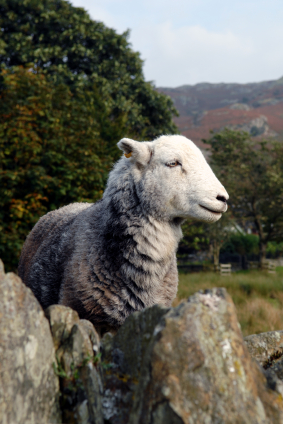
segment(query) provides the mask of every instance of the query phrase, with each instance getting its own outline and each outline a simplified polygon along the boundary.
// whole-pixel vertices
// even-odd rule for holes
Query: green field
[[[269,274],[264,271],[244,271],[233,273],[228,277],[221,276],[215,273],[179,273],[179,286],[177,299],[174,302],[174,306],[194,293],[199,290],[217,287],[225,287],[232,298],[236,306],[238,317],[242,330],[244,336],[262,332],[278,330],[283,330],[283,267],[278,267],[276,274]]]

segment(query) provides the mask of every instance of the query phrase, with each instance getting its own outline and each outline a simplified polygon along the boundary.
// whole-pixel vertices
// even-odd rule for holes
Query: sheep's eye
[[[170,161],[172,162],[168,162],[166,165],[166,166],[171,167],[175,167],[181,164],[177,161]]]

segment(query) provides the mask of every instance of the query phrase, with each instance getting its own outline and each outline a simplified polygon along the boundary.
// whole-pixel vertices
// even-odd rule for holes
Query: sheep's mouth
[[[208,208],[202,205],[199,205],[200,207],[210,212],[211,213],[216,214],[218,215],[223,213],[220,211],[216,211]]]

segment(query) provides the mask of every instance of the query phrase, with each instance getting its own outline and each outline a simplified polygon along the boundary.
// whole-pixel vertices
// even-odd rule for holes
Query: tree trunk
[[[220,248],[221,246],[219,242],[218,244],[216,240],[214,240],[212,244],[213,250],[213,256],[214,270],[216,273],[219,269],[219,262]]]
[[[266,254],[267,242],[265,238],[262,224],[259,217],[257,216],[256,216],[254,221],[257,229],[258,229],[259,241],[259,265],[261,270],[265,269],[264,268],[264,262],[266,262]],[[255,206],[254,209],[255,211]]]
[[[259,245],[259,261],[260,269],[263,270],[264,268],[264,264],[266,261],[266,253],[267,243],[262,241],[260,238]]]

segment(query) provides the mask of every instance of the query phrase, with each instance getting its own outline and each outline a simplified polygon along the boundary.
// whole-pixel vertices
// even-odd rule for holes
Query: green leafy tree
[[[205,224],[193,221],[186,220],[182,227],[183,237],[180,242],[178,250],[178,258],[185,258],[189,254],[196,251],[204,250],[208,249],[209,243],[209,239],[206,234]]]
[[[235,253],[242,255],[258,254],[259,249],[258,236],[254,234],[244,234],[238,231],[231,234],[228,239],[222,247],[221,252],[236,254]]]
[[[151,139],[164,133],[177,133],[177,128],[171,119],[177,112],[170,98],[156,91],[153,84],[144,80],[140,55],[132,50],[128,40],[128,32],[120,35],[100,22],[93,21],[83,9],[73,7],[68,1],[59,0],[0,0],[0,60],[2,68],[0,90],[0,253],[8,268],[15,269],[22,244],[26,236],[39,217],[51,210],[75,201],[95,201],[101,196],[110,167],[120,154],[116,146],[117,141],[124,136]]]
[[[258,233],[259,243],[260,262],[262,267],[266,257],[266,249],[269,241],[283,241],[283,144],[275,141],[264,141],[258,142],[252,141],[247,133],[227,129],[215,135],[205,142],[210,143],[211,164],[230,195],[230,205],[233,215],[238,222],[243,222],[247,220],[253,223]]]
[[[109,169],[113,160],[113,140],[121,138],[127,116],[120,116],[116,122],[108,118],[111,112],[107,106],[107,99],[103,101],[93,86],[91,92],[77,89],[74,95],[65,84],[52,84],[42,73],[38,73],[32,68],[26,69],[19,67],[3,70],[0,76],[0,255],[9,269],[16,268],[23,241],[33,226],[42,215],[49,211],[72,202],[79,201],[93,202],[101,197]]]
[[[227,241],[231,235],[234,230],[234,221],[231,217],[231,213],[227,212],[222,215],[221,219],[216,222],[212,224],[205,224],[204,229],[206,236],[209,241],[210,250],[213,260],[214,270],[217,271],[219,270],[219,262],[220,252],[222,247]]]
[[[111,103],[112,120],[126,112],[127,118],[125,136],[131,134],[140,139],[151,139],[162,134],[179,132],[172,120],[172,116],[177,115],[177,111],[169,97],[157,92],[152,84],[144,80],[142,69],[142,62],[139,53],[133,51],[128,41],[128,31],[120,35],[114,30],[106,27],[103,23],[92,20],[84,9],[73,7],[68,1],[60,0],[0,0],[0,62],[9,67],[33,63],[41,69],[55,82],[63,82],[69,85],[73,91],[77,86],[91,86],[95,84],[103,95],[107,95]]]
[[[220,220],[212,224],[201,223],[193,221],[187,221],[182,225],[183,236],[184,236],[179,245],[178,254],[179,258],[192,252],[199,251],[209,251],[212,257],[215,270],[218,270],[219,264],[219,257],[221,248],[228,240],[234,228],[234,221],[229,213],[225,213]]]
[[[279,242],[279,243],[272,241],[268,243],[267,248],[267,252],[271,257],[275,258],[283,255],[283,242]]]

